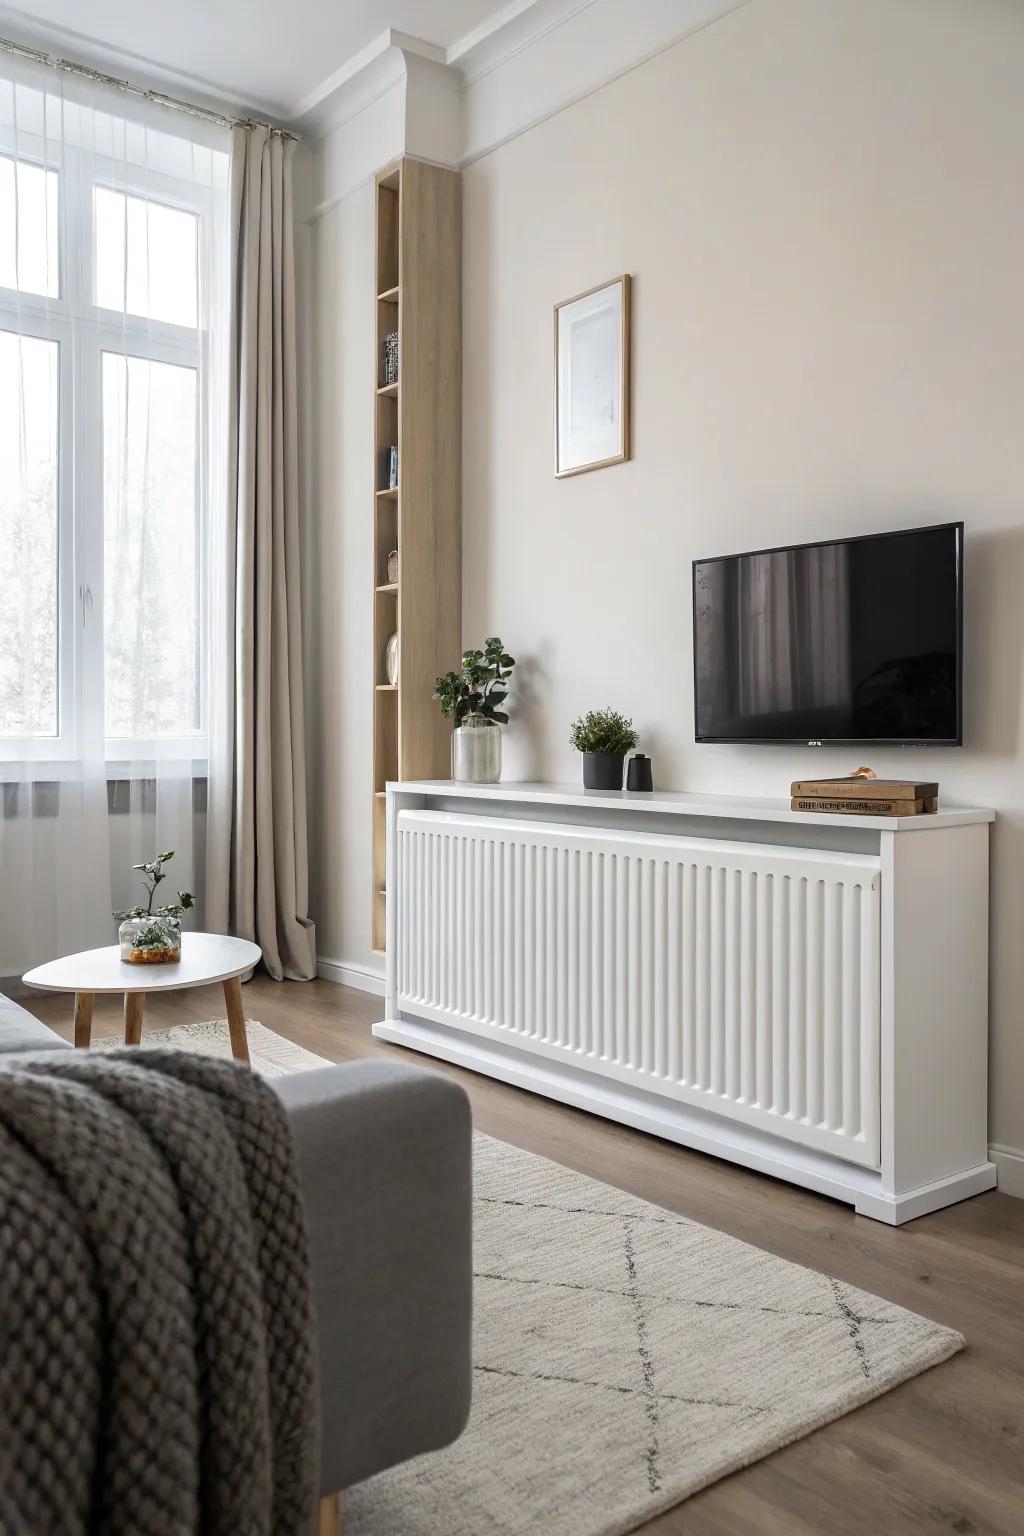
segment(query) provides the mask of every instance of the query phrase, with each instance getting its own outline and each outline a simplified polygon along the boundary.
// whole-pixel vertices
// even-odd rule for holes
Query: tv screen
[[[795,546],[693,562],[695,732],[697,742],[916,745],[961,744],[962,522],[923,529]]]

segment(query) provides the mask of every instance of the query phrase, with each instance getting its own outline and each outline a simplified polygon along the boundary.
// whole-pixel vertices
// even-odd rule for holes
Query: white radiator
[[[872,856],[674,836],[669,837],[403,809],[393,864],[398,1003],[402,1012],[510,1043],[715,1112],[865,1166],[879,1165],[879,858]]]

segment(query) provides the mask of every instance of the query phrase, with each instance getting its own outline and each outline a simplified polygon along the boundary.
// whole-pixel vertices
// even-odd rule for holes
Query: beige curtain
[[[256,940],[273,978],[308,979],[315,975],[315,931],[308,915],[308,864],[301,650],[295,294],[291,175],[293,144],[263,128],[235,128],[231,147],[232,316],[229,359],[228,512],[222,569],[211,582],[211,607],[224,684],[212,702],[207,845],[207,920],[211,928]]]

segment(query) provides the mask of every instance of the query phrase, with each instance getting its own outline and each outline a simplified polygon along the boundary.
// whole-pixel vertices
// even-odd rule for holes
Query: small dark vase
[[[612,754],[583,752],[583,786],[588,789],[612,790],[621,791],[623,783],[624,754]]]
[[[627,771],[627,779],[626,786],[628,790],[636,792],[651,792],[653,788],[652,760],[644,754],[638,753],[629,759]]]

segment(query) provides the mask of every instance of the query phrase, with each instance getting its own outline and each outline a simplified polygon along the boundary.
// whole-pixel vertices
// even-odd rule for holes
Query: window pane
[[[0,286],[51,297],[59,296],[58,203],[58,173],[27,162],[0,155]]]
[[[98,187],[95,193],[96,262],[96,303],[101,307],[188,327],[197,326],[197,279],[198,219],[194,214],[142,198]]]
[[[0,736],[54,736],[57,732],[57,644],[59,343],[0,331]]]
[[[199,727],[197,600],[196,402],[197,378],[195,369],[104,352],[103,365],[105,694],[106,737],[145,739],[187,735]]]

